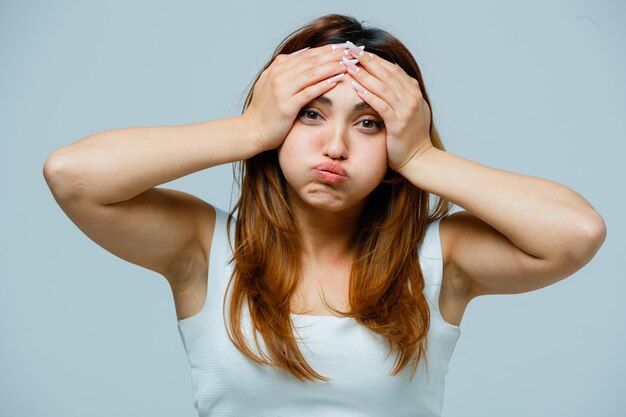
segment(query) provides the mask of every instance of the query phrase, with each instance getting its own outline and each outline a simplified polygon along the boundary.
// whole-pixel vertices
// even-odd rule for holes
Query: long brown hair
[[[228,262],[235,264],[227,288],[233,286],[228,317],[232,333],[229,337],[238,350],[257,363],[283,369],[301,380],[330,380],[312,369],[302,356],[293,333],[290,304],[301,270],[301,246],[296,229],[294,213],[286,196],[286,181],[278,162],[277,149],[272,149],[238,163],[240,171],[237,182],[241,193],[228,218],[227,225],[229,231],[237,209],[234,245],[228,240],[234,252]],[[398,353],[392,375],[396,375],[411,361],[411,379],[415,374],[421,357],[426,361],[427,334],[430,323],[429,309],[423,292],[424,280],[418,257],[418,245],[422,241],[428,224],[448,214],[451,208],[448,200],[437,196],[434,212],[430,214],[430,193],[416,187],[389,167],[382,183],[370,193],[357,224],[352,244],[355,249],[349,284],[350,312],[341,312],[327,305],[339,317],[354,317],[357,323],[386,338],[391,352]],[[330,14],[318,18],[293,32],[279,44],[270,60],[258,74],[248,93],[243,110],[250,104],[254,87],[260,76],[278,54],[287,54],[308,46],[313,47],[350,41],[387,60],[396,63],[410,76],[418,80],[422,95],[430,108],[430,103],[419,68],[411,53],[399,40],[384,30],[364,26],[352,16]],[[248,304],[252,331],[260,357],[251,351],[241,329],[241,311]],[[445,150],[433,122],[430,123],[430,137],[434,147]],[[263,338],[269,357],[262,351],[257,338],[257,331]]]

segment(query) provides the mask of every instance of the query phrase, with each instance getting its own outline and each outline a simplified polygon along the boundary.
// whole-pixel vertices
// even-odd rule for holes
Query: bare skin
[[[423,135],[426,111],[416,82],[395,65],[367,53],[360,58],[361,72],[347,74],[334,88],[324,80],[347,70],[339,62],[344,52],[325,45],[291,57],[280,55],[257,84],[253,101],[243,116],[187,125],[117,129],[95,134],[56,151],[47,158],[43,174],[59,206],[89,238],[116,256],[165,276],[172,288],[178,320],[198,314],[206,297],[208,262],[215,221],[214,207],[197,197],[157,186],[203,169],[245,159],[283,144],[281,166],[294,191],[293,196],[303,240],[305,269],[292,311],[312,310],[308,314],[330,314],[320,300],[318,288],[324,289],[327,301],[336,309],[347,311],[346,284],[350,262],[347,234],[362,201],[382,177],[386,162],[416,186],[466,209],[442,220],[440,232],[443,255],[443,279],[439,305],[444,321],[459,325],[468,302],[480,295],[524,293],[548,286],[576,272],[592,259],[606,238],[606,227],[601,217],[581,195],[557,183],[484,166],[428,145],[429,138]],[[309,178],[312,164],[330,159],[339,161],[352,175],[348,186],[323,189]],[[316,109],[322,117],[291,126],[303,106],[326,93],[336,104]],[[343,83],[352,77],[370,91],[358,97],[372,106],[360,114],[351,111],[358,96],[347,94]],[[384,119],[387,135],[362,124],[361,116],[375,114]],[[412,111],[392,111],[410,104]],[[389,160],[380,157],[385,151]]]
[[[351,261],[350,256],[338,256],[333,259],[326,258],[326,262],[305,262],[303,266],[303,274],[292,299],[292,313],[321,316],[334,314],[325,307],[320,295],[323,292],[327,302],[334,308],[344,312],[349,310],[348,284]],[[439,301],[440,312],[444,320],[453,325],[460,325],[463,315],[470,300],[462,295],[459,291],[459,275],[448,261],[451,233],[449,222],[445,219],[440,222],[440,232],[443,255],[443,273],[442,284]],[[208,259],[198,256],[190,263],[198,266],[195,270],[183,272],[187,277],[178,277],[177,281],[189,283],[173,292],[178,320],[192,316],[198,313],[202,307],[206,296],[207,284]],[[205,249],[197,254],[209,253],[211,244],[215,218],[214,214],[205,216],[201,235],[207,237],[204,241]]]

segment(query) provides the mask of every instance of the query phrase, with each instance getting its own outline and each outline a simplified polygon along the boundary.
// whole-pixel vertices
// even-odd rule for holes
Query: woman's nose
[[[334,159],[340,158],[345,159],[348,157],[348,142],[347,131],[342,128],[337,128],[333,133],[329,133],[329,137],[325,143],[325,154]]]

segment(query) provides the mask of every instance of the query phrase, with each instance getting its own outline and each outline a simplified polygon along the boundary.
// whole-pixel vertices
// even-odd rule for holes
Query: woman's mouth
[[[315,168],[314,171],[317,176],[327,182],[332,183],[337,183],[342,182],[348,179],[348,177],[344,175],[342,175],[332,172],[326,171],[319,169]]]

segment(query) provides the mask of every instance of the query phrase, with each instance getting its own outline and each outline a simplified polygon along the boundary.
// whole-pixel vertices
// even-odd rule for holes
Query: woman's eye
[[[364,127],[368,129],[368,130],[379,129],[383,126],[383,122],[372,119],[365,119],[358,122],[361,123],[368,123],[362,127]]]
[[[377,130],[382,128],[385,122],[374,119],[364,119],[359,122],[366,130]],[[308,109],[304,109],[299,112],[298,117],[303,117],[309,120],[320,120],[317,118],[322,116],[316,111]]]
[[[319,113],[315,112],[317,111],[310,110],[301,110],[299,114],[299,116],[304,116],[304,115],[308,116],[311,115],[315,115],[319,116]],[[305,117],[308,119],[316,120],[317,119],[313,118]]]

